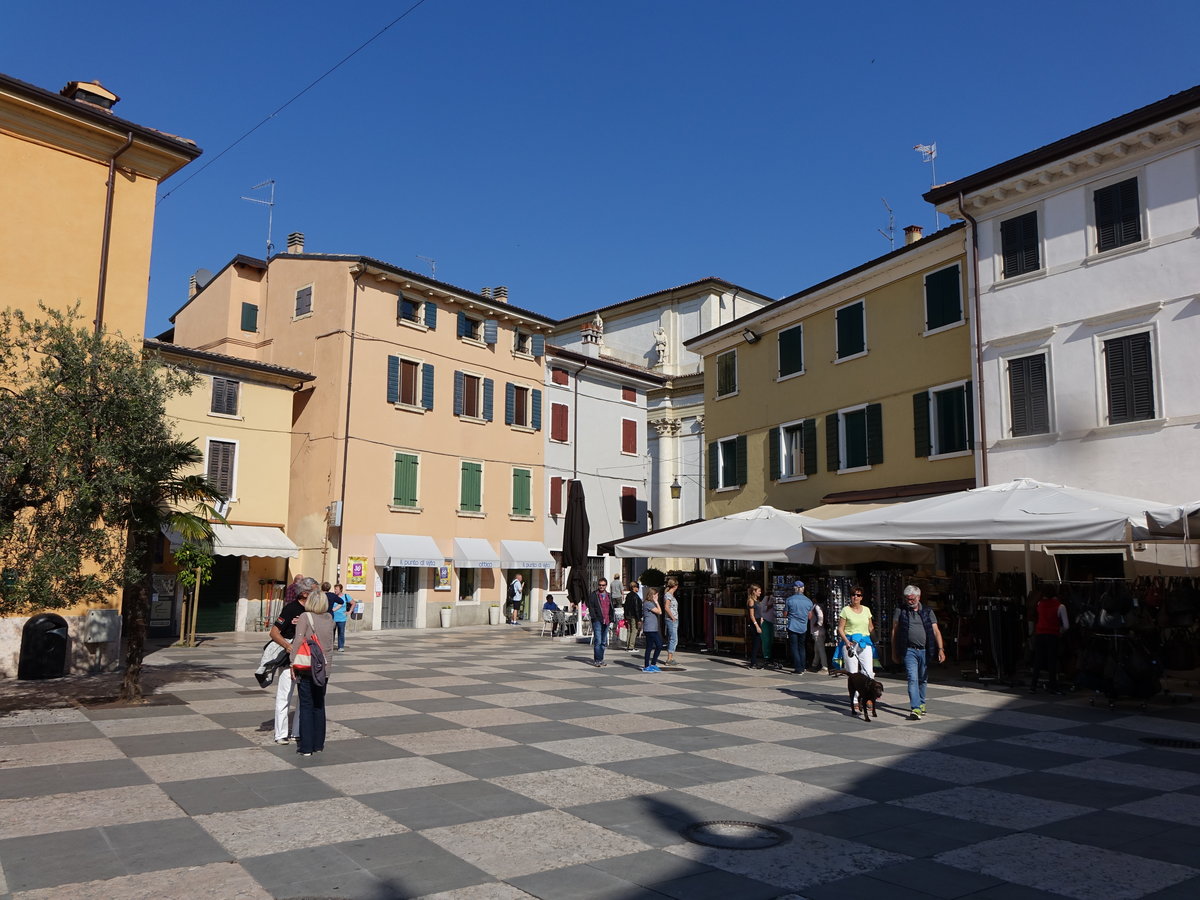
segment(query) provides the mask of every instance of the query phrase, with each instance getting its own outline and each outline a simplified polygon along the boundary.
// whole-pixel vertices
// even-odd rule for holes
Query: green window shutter
[[[717,382],[716,393],[719,397],[737,392],[737,373],[736,366],[737,362],[736,351],[728,351],[717,356]]]
[[[865,349],[865,306],[861,301],[838,310],[836,314],[836,321],[837,343],[836,354],[839,359],[862,353]]]
[[[814,475],[818,469],[817,439],[816,434],[817,425],[815,417],[803,421],[803,430],[804,470],[806,475]]]
[[[840,467],[840,457],[839,432],[840,418],[838,414],[830,414],[825,417],[826,433],[826,443],[827,471],[834,472],[838,471]]]
[[[461,486],[460,507],[463,511],[474,512],[481,512],[481,464],[463,461],[461,465]]]
[[[747,452],[747,435],[738,435],[735,441],[735,465],[734,480],[737,485],[742,486],[746,484],[748,479]]]
[[[925,278],[926,322],[926,330],[930,331],[962,320],[961,288],[961,279],[959,267],[955,266],[932,273]]]
[[[513,503],[512,514],[520,516],[527,516],[531,514],[531,501],[530,497],[531,487],[531,472],[526,469],[513,469]]]
[[[803,371],[803,328],[798,326],[780,332],[778,340],[779,370],[779,377],[785,377]]]
[[[867,451],[867,464],[872,465],[881,464],[883,460],[883,444],[882,405],[877,403],[868,405],[866,409]]]
[[[483,381],[483,419],[489,422],[493,421],[494,380],[486,377]]]
[[[258,310],[258,306],[244,301],[241,305],[241,330],[247,332],[257,332]]]
[[[780,453],[780,428],[774,427],[768,431],[767,441],[768,445],[769,473],[769,479],[774,481],[779,480],[781,476]]]
[[[399,507],[415,507],[417,503],[418,471],[418,457],[410,454],[397,453],[395,459],[395,465],[393,505]]]
[[[399,377],[400,361],[398,356],[389,355],[387,359],[387,379],[386,384],[387,398],[387,402],[391,404],[397,404],[399,401]]]
[[[915,457],[927,457],[931,455],[932,449],[930,434],[930,399],[928,390],[912,394],[913,412]]]
[[[713,441],[708,444],[708,457],[707,486],[710,491],[715,490],[718,486],[718,479],[719,451],[718,442]]]
[[[428,411],[432,411],[434,407],[434,365],[425,362],[422,366],[422,395],[421,404],[424,409]]]

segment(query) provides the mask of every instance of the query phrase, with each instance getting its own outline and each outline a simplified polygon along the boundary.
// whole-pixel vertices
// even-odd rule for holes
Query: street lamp
[[[672,500],[679,500],[682,492],[682,486],[679,481],[677,474],[669,487]]]

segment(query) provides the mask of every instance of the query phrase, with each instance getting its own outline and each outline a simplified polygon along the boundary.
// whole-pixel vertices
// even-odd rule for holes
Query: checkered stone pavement
[[[852,718],[842,679],[748,670],[731,659],[685,653],[680,670],[642,674],[639,656],[612,649],[605,669],[590,666],[590,649],[520,629],[480,627],[431,632],[360,633],[334,661],[328,700],[330,730],[326,751],[308,759],[272,742],[273,689],[260,690],[252,677],[263,635],[219,635],[193,650],[172,648],[151,654],[150,666],[171,665],[183,673],[143,708],[44,708],[0,717],[0,898],[36,898],[411,898],[714,898],[981,897],[1200,897],[1200,751],[1157,747],[1145,738],[1200,739],[1200,705],[1092,708],[1083,697],[1046,697],[957,685],[931,685],[928,716],[908,723],[903,683],[888,680],[876,722]],[[789,840],[766,849],[716,848],[684,840],[686,826],[715,820],[776,826]]]

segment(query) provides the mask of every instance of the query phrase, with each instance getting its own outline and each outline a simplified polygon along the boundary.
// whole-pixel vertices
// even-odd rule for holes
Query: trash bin
[[[68,635],[67,622],[59,615],[44,613],[32,617],[23,628],[18,670],[18,678],[22,680],[38,680],[65,676],[67,657]]]

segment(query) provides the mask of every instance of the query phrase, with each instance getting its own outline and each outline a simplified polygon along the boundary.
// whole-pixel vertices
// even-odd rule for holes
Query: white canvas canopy
[[[830,565],[877,561],[892,561],[919,564],[933,561],[933,551],[918,545],[896,541],[843,543],[819,546],[805,541],[803,528],[814,520],[800,514],[786,512],[770,506],[762,506],[755,509],[709,520],[704,520],[616,542],[613,546],[615,555],[622,558],[669,557],[696,557]]]
[[[1146,523],[1152,535],[1157,536],[1175,537],[1190,540],[1200,537],[1200,501],[1194,501],[1181,505],[1148,509],[1146,515]]]

